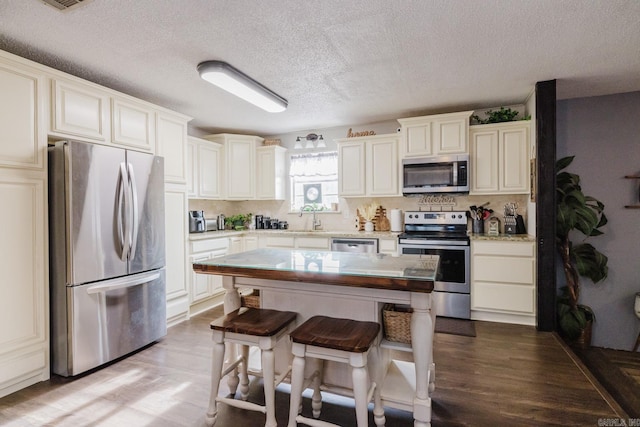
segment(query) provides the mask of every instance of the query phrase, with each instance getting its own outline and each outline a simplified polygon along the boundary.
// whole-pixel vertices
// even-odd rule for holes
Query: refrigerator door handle
[[[86,292],[90,294],[102,293],[114,290],[131,287],[154,281],[160,277],[160,271],[153,271],[131,276],[127,276],[103,281],[98,284],[87,287]]]
[[[138,198],[137,196],[135,176],[133,166],[131,163],[128,163],[128,174],[129,178],[128,182],[129,186],[129,191],[131,195],[132,201],[132,227],[131,232],[130,253],[129,257],[130,259],[134,258],[136,250],[136,246],[138,234],[138,224],[139,220],[138,215]]]
[[[127,195],[124,186],[125,186],[124,179],[126,175],[126,170],[124,162],[120,163],[117,187],[117,214],[116,216],[117,230],[120,247],[120,258],[122,261],[126,261],[129,253],[129,247],[127,243],[127,220],[126,216],[127,202]]]

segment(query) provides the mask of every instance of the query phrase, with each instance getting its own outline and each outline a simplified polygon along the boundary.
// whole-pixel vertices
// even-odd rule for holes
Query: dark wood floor
[[[435,360],[437,365],[436,388],[433,397],[433,426],[484,426],[597,425],[600,418],[615,419],[627,417],[614,402],[610,404],[559,341],[554,334],[538,332],[532,327],[483,322],[476,322],[476,338],[438,333],[435,338]],[[56,377],[0,399],[0,425],[17,426],[203,426],[208,397],[210,361],[210,339],[209,322],[221,313],[215,309],[171,328],[163,340],[131,356],[92,373],[72,380]],[[222,406],[217,426],[258,426],[264,423],[264,415]],[[354,424],[352,409],[340,399],[332,399],[324,405],[323,418],[347,426]],[[282,385],[277,391],[277,415],[279,426],[286,426],[289,387]],[[402,411],[387,410],[387,427],[413,426],[410,414]],[[253,393],[259,400],[260,380],[252,382]]]
[[[592,347],[584,349],[579,348],[575,349],[576,354],[594,376],[623,408],[631,418],[640,419],[640,353],[636,352],[616,350],[604,348]]]

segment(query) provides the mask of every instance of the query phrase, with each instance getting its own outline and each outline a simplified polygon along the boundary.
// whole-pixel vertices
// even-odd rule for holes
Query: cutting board
[[[376,216],[372,221],[374,224],[374,231],[390,231],[390,225],[389,220],[386,216],[386,209],[381,206],[379,206],[376,211]],[[356,229],[363,232],[366,221],[360,214],[359,210],[357,210],[357,216]]]
[[[389,231],[390,229],[390,222],[386,215],[386,210],[382,210],[378,219],[378,221],[376,225],[376,230],[379,231]]]

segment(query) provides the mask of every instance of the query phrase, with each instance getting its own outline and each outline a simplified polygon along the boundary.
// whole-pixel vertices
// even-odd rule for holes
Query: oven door
[[[439,291],[463,293],[470,293],[470,273],[469,269],[470,255],[470,246],[464,246],[434,245],[424,244],[399,244],[400,255],[438,255],[440,258],[439,268],[434,285],[434,290]]]
[[[434,285],[433,300],[433,308],[437,316],[465,319],[470,319],[471,315],[470,300],[470,248],[467,244],[463,246],[447,245],[415,244],[399,244],[399,255],[439,255],[440,259],[439,267]]]

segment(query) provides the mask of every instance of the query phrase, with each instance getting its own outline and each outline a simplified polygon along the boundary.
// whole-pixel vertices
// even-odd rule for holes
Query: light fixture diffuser
[[[200,63],[197,67],[198,72],[203,79],[240,98],[261,108],[268,112],[275,113],[285,111],[288,105],[287,100],[227,63],[222,61],[213,60]]]

